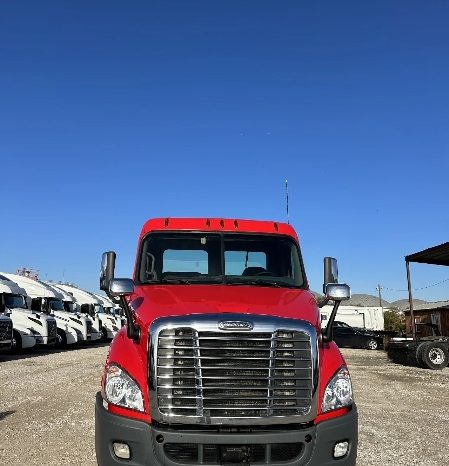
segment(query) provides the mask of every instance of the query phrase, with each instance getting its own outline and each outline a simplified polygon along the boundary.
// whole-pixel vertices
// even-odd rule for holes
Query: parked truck
[[[56,320],[52,317],[40,312],[36,312],[28,307],[26,291],[2,273],[0,276],[0,311],[9,317],[13,323],[13,350],[18,351],[25,349],[30,349],[38,345],[54,345],[57,340],[57,327]]]
[[[0,350],[6,350],[11,349],[13,341],[13,323],[11,318],[4,314],[3,306],[1,306],[1,298],[0,301]],[[0,295],[3,291],[2,289],[3,287],[0,281]]]
[[[60,319],[63,321],[77,333],[78,342],[87,342],[92,340],[93,321],[88,315],[79,313],[72,295],[50,283],[44,283],[44,285],[53,291],[57,299],[51,300],[49,302],[50,309],[54,312],[55,317]],[[64,340],[60,343],[64,344]]]
[[[421,336],[417,330],[419,323],[415,317],[414,312],[413,295],[411,282],[410,263],[417,263],[430,264],[444,266],[449,266],[449,241],[440,245],[432,247],[405,257],[408,288],[409,294],[409,306],[410,318],[406,336],[402,337],[396,337],[391,339],[388,346],[388,355],[391,360],[398,363],[415,364],[421,367],[436,370],[440,370],[448,366],[449,360],[449,310],[446,314],[445,325],[441,329],[441,320],[439,325],[432,322],[422,323],[429,327],[431,331],[429,336]]]
[[[82,314],[90,316],[93,322],[92,335],[94,335],[91,340],[101,340],[105,341],[114,337],[118,330],[118,328],[115,324],[115,319],[108,316],[104,311],[101,301],[96,296],[89,292],[81,289],[73,285],[57,283],[55,286],[72,295],[74,298],[77,305],[77,311]]]
[[[119,329],[124,325],[126,321],[123,317],[123,313],[122,309],[109,298],[103,295],[95,294],[95,295],[102,303],[105,313],[113,317],[115,321],[116,325]]]
[[[345,361],[333,340],[332,325],[340,302],[351,297],[348,285],[338,284],[336,259],[324,258],[324,293],[335,305],[327,328],[320,329],[320,313],[307,281],[297,235],[290,225],[276,222],[243,220],[166,218],[149,220],[141,230],[133,279],[114,279],[115,253],[111,251],[103,255],[99,287],[126,312],[127,323],[112,341],[96,403],[95,438],[97,461],[100,466],[123,465],[179,466],[192,465],[355,465],[357,453],[357,410],[353,398],[351,380]]]
[[[4,273],[3,275],[24,289],[30,301],[29,305],[30,309],[40,314],[45,314],[50,316],[56,320],[57,328],[57,338],[56,345],[61,347],[77,343],[79,339],[79,334],[81,326],[71,321],[64,309],[61,298],[61,294],[56,292],[44,283],[37,279],[16,274],[10,274]]]

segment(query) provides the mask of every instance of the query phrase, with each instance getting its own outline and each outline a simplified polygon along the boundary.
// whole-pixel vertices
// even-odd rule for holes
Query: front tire
[[[445,344],[438,342],[427,342],[423,347],[420,356],[425,367],[434,370],[440,370],[444,368],[448,365],[449,359],[449,355],[448,348]]]
[[[21,336],[19,332],[15,330],[13,330],[13,337],[12,341],[11,350],[12,352],[17,353],[21,351],[22,349],[22,340]]]
[[[379,346],[378,341],[375,339],[370,339],[367,343],[367,349],[372,350],[377,350]]]
[[[61,348],[63,348],[67,346],[67,338],[65,332],[61,329],[57,329],[57,338],[56,347]]]

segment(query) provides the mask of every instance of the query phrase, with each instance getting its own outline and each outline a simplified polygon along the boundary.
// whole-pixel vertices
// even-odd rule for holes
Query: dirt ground
[[[47,353],[41,352],[16,356],[0,355],[0,465],[95,465],[94,438],[94,396],[99,387],[100,378],[107,351],[107,345]],[[389,362],[384,352],[363,350],[343,350],[352,375],[356,400],[359,410],[359,455],[358,466],[398,465],[441,466],[449,464],[449,450],[446,431],[449,424],[449,367],[442,371],[435,371],[395,365]]]

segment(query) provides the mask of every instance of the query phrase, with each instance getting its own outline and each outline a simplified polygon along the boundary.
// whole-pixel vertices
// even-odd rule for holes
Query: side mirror
[[[329,257],[324,257],[324,278],[323,291],[325,295],[325,302],[334,301],[334,306],[329,318],[326,328],[322,331],[323,337],[323,341],[328,342],[333,341],[333,326],[339,306],[342,301],[349,300],[351,296],[350,291],[350,287],[346,284],[338,284],[338,267],[336,259]]]
[[[109,283],[114,277],[115,263],[116,255],[114,251],[111,251],[103,253],[102,258],[100,274],[100,289],[104,291],[109,291]]]
[[[326,294],[327,292],[327,285],[330,284],[338,283],[338,264],[336,259],[331,257],[324,257],[324,274],[323,293]]]
[[[327,301],[328,300],[338,301],[342,301],[349,300],[351,296],[350,289],[349,285],[346,284],[330,283],[326,285],[325,293]]]
[[[121,297],[131,295],[134,291],[134,285],[133,280],[124,278],[120,279],[111,279],[109,283],[109,287],[108,292],[114,297]]]
[[[140,341],[141,333],[140,327],[135,320],[134,310],[130,306],[126,299],[126,297],[134,293],[134,282],[130,279],[123,278],[121,279],[114,279],[110,280],[108,294],[114,301],[119,298],[121,307],[122,307],[126,316],[127,326],[127,336],[129,338],[137,343]]]

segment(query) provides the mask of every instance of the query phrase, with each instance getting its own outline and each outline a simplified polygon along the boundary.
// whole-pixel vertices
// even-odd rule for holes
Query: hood
[[[137,286],[131,300],[131,305],[144,325],[148,325],[157,318],[164,317],[194,314],[227,313],[255,314],[298,319],[307,321],[319,329],[320,325],[320,313],[313,295],[309,290],[240,285],[209,285],[151,285]]]

